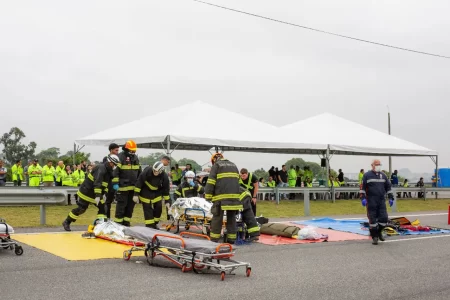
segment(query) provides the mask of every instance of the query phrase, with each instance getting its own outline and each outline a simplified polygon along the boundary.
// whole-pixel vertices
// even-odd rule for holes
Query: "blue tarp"
[[[302,221],[293,222],[293,223],[303,225],[308,225],[326,229],[331,229],[339,231],[348,232],[363,235],[369,235],[369,230],[362,225],[363,222],[367,222],[367,219],[355,220],[338,220],[330,218],[323,218],[319,219]],[[427,232],[425,231],[412,231],[398,232],[402,235],[426,235],[433,234],[450,233],[450,230],[441,229]]]

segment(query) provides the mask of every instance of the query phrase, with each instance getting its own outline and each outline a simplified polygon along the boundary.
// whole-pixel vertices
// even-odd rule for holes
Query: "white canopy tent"
[[[330,155],[337,154],[351,155],[384,156],[429,156],[436,165],[436,171],[438,168],[438,152],[401,139],[391,135],[375,130],[354,122],[350,121],[329,113],[324,113],[319,115],[281,127],[282,130],[293,132],[301,132],[301,135],[293,135],[293,141],[294,143],[300,140],[305,143],[314,144],[320,141],[321,144],[326,144],[327,171],[329,168],[329,163]],[[323,149],[315,149],[317,153],[323,153]]]
[[[325,145],[316,144],[290,143],[292,138],[289,133],[274,126],[203,102],[197,101],[162,112],[125,124],[79,139],[74,142],[80,145],[91,145],[106,146],[113,142],[122,145],[129,139],[134,140],[140,148],[159,149],[165,149],[169,155],[174,150],[191,150],[208,151],[213,148],[224,151],[262,152],[267,153],[309,153],[312,149],[321,148],[326,149]],[[205,119],[205,126],[197,126],[195,120]]]

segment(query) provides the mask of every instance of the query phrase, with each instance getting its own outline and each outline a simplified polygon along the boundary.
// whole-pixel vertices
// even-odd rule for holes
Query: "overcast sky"
[[[425,147],[439,151],[440,167],[450,167],[449,141],[446,132],[449,127],[450,60],[411,53],[344,39],[247,16],[187,0],[141,1],[2,1],[0,12],[0,95],[2,106],[0,131],[5,132],[14,126],[21,128],[31,140],[37,141],[39,151],[54,146],[60,147],[64,152],[73,148],[73,140],[192,101],[201,100],[279,126],[319,114],[326,111],[387,133],[387,104],[391,112],[392,134]],[[450,1],[381,1],[221,0],[210,0],[214,3],[290,22],[382,43],[450,56]],[[293,156],[256,154],[228,153],[228,157],[242,167],[255,168],[281,164]],[[333,156],[330,167],[352,174],[370,166],[370,157],[344,157]],[[431,172],[434,166],[430,158],[393,158],[393,168],[407,167],[416,172]],[[202,126],[213,126],[215,120],[196,120],[195,110],[181,116],[193,130],[201,130]],[[191,157],[203,164],[209,160],[209,153],[174,151],[174,158]],[[105,148],[85,147],[98,160],[105,154]],[[320,162],[318,156],[307,156],[303,158]],[[386,158],[381,160],[387,169],[388,162]],[[140,156],[150,152],[139,149]]]

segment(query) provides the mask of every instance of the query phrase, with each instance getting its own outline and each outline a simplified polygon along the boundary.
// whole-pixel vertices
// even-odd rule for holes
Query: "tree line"
[[[26,145],[22,142],[26,135],[19,127],[13,127],[6,133],[4,133],[0,139],[0,145],[2,146],[3,160],[8,168],[8,173],[7,180],[11,181],[11,167],[17,160],[21,160],[24,167],[29,160],[36,158],[41,166],[45,165],[48,161],[52,161],[55,166],[58,161],[63,161],[65,165],[72,165],[73,161],[73,151],[68,151],[63,155],[58,147],[53,147],[43,150],[36,154],[37,143],[32,141]],[[288,170],[291,165],[298,166],[302,169],[308,165],[316,178],[326,179],[326,170],[317,163],[303,160],[302,158],[292,158],[285,163]],[[187,164],[191,164],[193,170],[200,171],[205,167],[194,160],[187,158],[183,158],[179,160],[171,157],[171,165],[179,164],[181,167]],[[152,165],[162,157],[166,153],[158,152],[145,156],[140,156],[139,158],[142,165]],[[77,165],[83,161],[88,162],[92,154],[79,151],[75,153],[75,161]],[[259,178],[268,179],[269,173],[263,167],[252,172]],[[337,172],[331,168],[331,175],[337,177]],[[267,166],[267,170],[270,169],[271,166]],[[281,171],[281,166],[274,166],[279,168]],[[93,163],[99,163],[97,160]]]

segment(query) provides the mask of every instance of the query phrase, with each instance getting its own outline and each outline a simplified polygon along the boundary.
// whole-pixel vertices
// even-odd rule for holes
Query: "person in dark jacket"
[[[137,203],[140,199],[142,203],[145,222],[145,226],[148,227],[158,229],[158,225],[162,212],[162,200],[170,201],[170,183],[169,178],[164,169],[164,164],[158,160],[152,167],[147,167],[140,175],[135,185],[133,201]]]
[[[247,232],[249,236],[249,241],[255,241],[259,240],[260,233],[260,229],[257,222],[254,214],[252,208],[252,194],[248,190],[241,186],[240,189],[240,201],[242,202],[243,206],[242,216],[242,220],[245,224],[247,228]]]
[[[221,238],[222,224],[225,210],[227,213],[227,222],[226,226],[227,232],[226,234],[228,243],[233,244],[237,237],[236,234],[237,230],[236,223],[236,213],[243,208],[240,198],[239,170],[235,164],[228,160],[224,159],[222,153],[216,153],[212,155],[211,160],[212,166],[207,183],[205,187],[205,199],[213,202],[211,210],[213,216],[211,222],[211,231],[210,236],[211,240],[217,242]]]
[[[86,176],[77,193],[79,199],[77,203],[78,207],[74,208],[68,215],[62,224],[66,231],[71,231],[70,226],[71,223],[76,221],[80,215],[82,215],[88,208],[90,204],[96,205],[98,209],[97,219],[106,219],[105,210],[105,201],[102,197],[102,194],[108,190],[107,186],[112,176],[113,170],[119,163],[119,159],[117,155],[108,155],[107,162],[95,166],[92,172]]]
[[[116,191],[112,183],[112,177],[111,180],[108,185],[108,191],[106,194],[106,199],[105,208],[107,219],[111,219],[110,213],[111,211],[111,206],[114,200]],[[120,146],[115,143],[111,143],[108,148],[110,152],[110,156],[111,154],[118,155],[119,151],[119,147]],[[103,159],[104,164],[107,160],[108,155],[107,157],[106,155]],[[118,184],[116,187],[118,188]]]
[[[390,206],[392,206],[394,197],[391,188],[391,184],[387,176],[381,170],[381,164],[379,160],[375,159],[372,163],[372,170],[365,173],[363,177],[360,193],[362,201],[362,205],[367,207],[367,214],[369,222],[369,229],[374,245],[378,245],[378,239],[384,242],[384,238],[382,232],[388,221],[388,215],[385,200],[386,194],[388,194]]]
[[[133,201],[134,192],[134,188],[137,180],[142,171],[138,158],[135,154],[137,149],[137,144],[133,141],[129,139],[123,147],[123,151],[118,155],[120,162],[115,170],[114,170],[112,182],[115,190],[117,188],[116,199],[117,202],[114,222],[129,227],[136,202]]]

